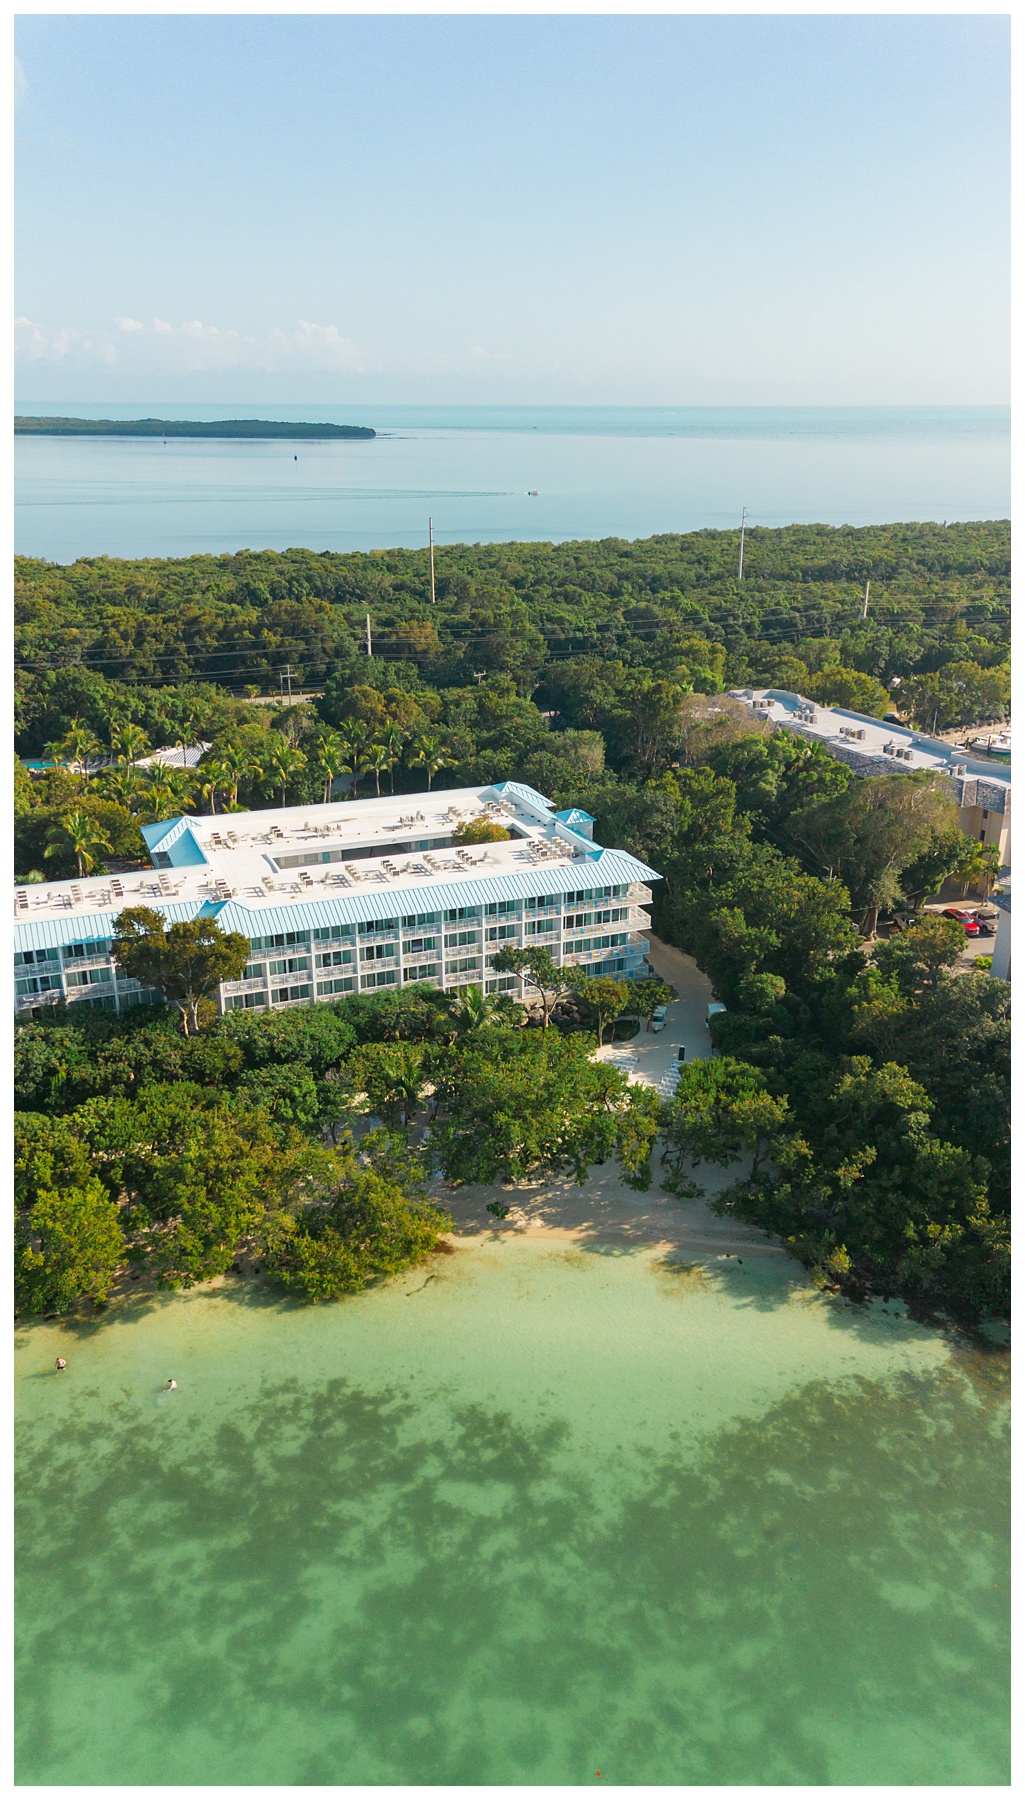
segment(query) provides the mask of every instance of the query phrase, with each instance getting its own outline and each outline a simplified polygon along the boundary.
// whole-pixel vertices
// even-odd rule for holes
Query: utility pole
[[[371,620],[369,610],[366,614],[366,654],[370,659],[373,653],[372,646]]]
[[[866,583],[861,617],[866,620],[868,609],[870,583],[867,579]]]
[[[740,537],[738,572],[737,576],[738,582],[743,580],[743,575],[744,545],[747,510],[745,506],[742,512],[742,519]]]
[[[292,680],[290,663],[286,663],[286,675],[288,690],[288,697],[290,706],[292,702]]]
[[[433,519],[429,517],[429,546],[430,568],[430,597],[432,605],[436,603],[433,526]]]

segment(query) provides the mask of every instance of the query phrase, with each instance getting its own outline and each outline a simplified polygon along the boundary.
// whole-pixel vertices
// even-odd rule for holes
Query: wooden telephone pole
[[[433,527],[433,519],[429,517],[429,547],[430,569],[430,599],[432,604],[436,604],[434,550]]]

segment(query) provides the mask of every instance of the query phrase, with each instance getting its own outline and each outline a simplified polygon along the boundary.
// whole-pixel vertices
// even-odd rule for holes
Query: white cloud
[[[68,363],[115,365],[158,373],[192,373],[236,369],[275,373],[281,371],[365,372],[369,366],[364,351],[334,325],[321,325],[300,319],[293,330],[274,328],[257,336],[192,320],[177,325],[156,317],[148,324],[129,316],[115,317],[109,330],[88,332],[72,327],[50,328],[21,315],[15,322],[15,360],[19,364]]]

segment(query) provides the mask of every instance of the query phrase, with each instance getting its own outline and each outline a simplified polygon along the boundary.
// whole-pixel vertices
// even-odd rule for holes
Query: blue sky
[[[1008,20],[1000,16],[383,17],[23,15],[17,26],[17,395],[24,400],[229,400],[630,404],[1004,403],[1008,396]]]

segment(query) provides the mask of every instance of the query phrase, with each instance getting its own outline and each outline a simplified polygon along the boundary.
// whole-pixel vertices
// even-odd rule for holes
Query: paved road
[[[654,972],[676,988],[679,998],[668,1006],[666,1029],[657,1033],[642,1029],[629,1044],[612,1047],[631,1051],[638,1058],[630,1078],[654,1086],[677,1060],[679,1046],[685,1047],[688,1060],[713,1055],[706,1022],[707,1006],[713,995],[709,979],[699,971],[693,958],[651,935],[649,957]]]

